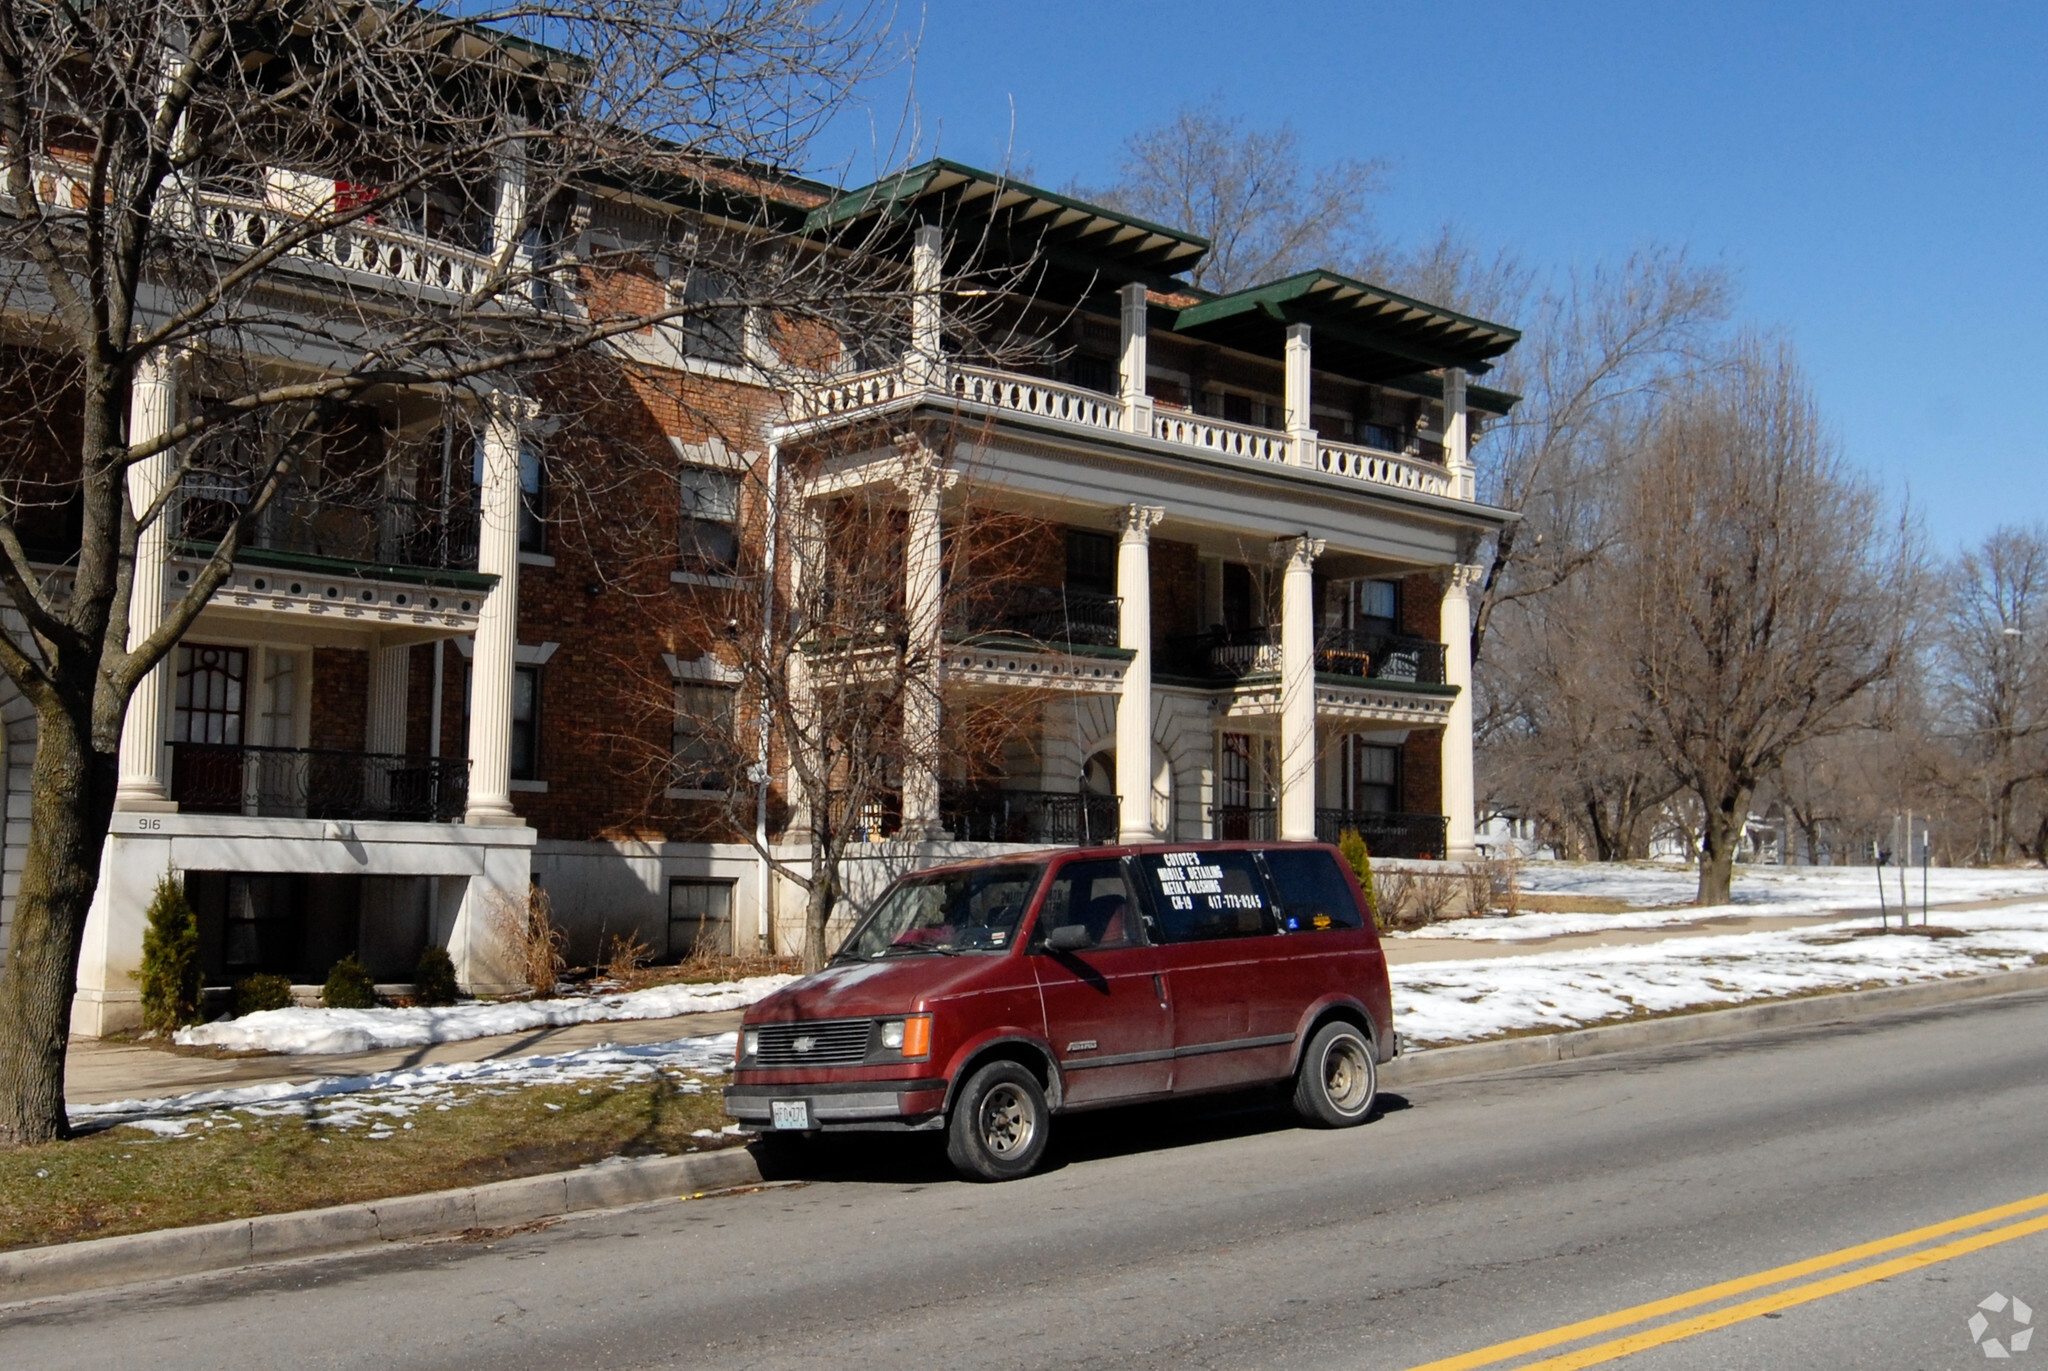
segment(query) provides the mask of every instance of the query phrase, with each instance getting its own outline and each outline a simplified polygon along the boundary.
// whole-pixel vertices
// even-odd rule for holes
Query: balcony
[[[1316,840],[1335,845],[1346,831],[1358,832],[1375,858],[1442,860],[1447,848],[1447,818],[1441,815],[1413,814],[1321,808],[1316,811]],[[1219,840],[1273,841],[1277,834],[1277,810],[1271,806],[1214,806],[1211,811],[1214,837]]]
[[[338,750],[173,742],[172,797],[184,812],[316,819],[456,822],[465,812],[469,764],[466,759],[421,757]]]
[[[1119,831],[1119,798],[1113,795],[977,788],[947,788],[941,795],[941,822],[957,841],[1085,846],[1115,842]]]
[[[1294,468],[1305,467],[1366,485],[1457,499],[1450,473],[1444,466],[1402,453],[1317,438],[1302,449],[1284,432],[1171,409],[1128,409],[1115,397],[1069,384],[984,368],[952,365],[930,384],[897,366],[857,373],[799,391],[789,399],[788,422],[797,426],[822,426],[884,416],[923,400],[945,404],[969,403],[992,410],[1056,423],[1095,433],[1137,434],[1177,448]]]
[[[1346,630],[1325,630],[1317,636],[1315,661],[1317,673],[1388,683],[1445,685],[1445,645],[1417,637]],[[1235,679],[1262,673],[1277,673],[1281,668],[1280,632],[1274,625],[1241,630],[1216,630],[1194,637],[1169,640],[1162,655],[1161,673],[1195,679]]]
[[[966,587],[950,593],[946,603],[947,631],[964,636],[993,633],[1015,635],[1043,643],[1109,647],[1118,646],[1121,601],[1114,597],[1060,587],[1020,586],[981,593]]]
[[[479,527],[476,506],[466,502],[443,508],[426,501],[338,485],[318,492],[288,492],[277,497],[259,519],[245,549],[315,557],[366,567],[397,567],[474,573],[477,565]],[[210,547],[231,527],[254,493],[248,480],[238,475],[196,471],[184,477],[177,526],[181,539]]]

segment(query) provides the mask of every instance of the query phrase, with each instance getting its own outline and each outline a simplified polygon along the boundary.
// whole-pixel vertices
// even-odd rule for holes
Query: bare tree
[[[1905,654],[1908,590],[1917,571],[1915,547],[1903,519],[1893,522],[1876,490],[1847,471],[1824,431],[1789,349],[1747,338],[1735,349],[1728,365],[1676,398],[1640,459],[1627,471],[1620,506],[1623,535],[1614,562],[1629,592],[1629,661],[1647,731],[1702,810],[1699,903],[1725,903],[1735,855],[1756,789],[1802,744],[1870,722],[1855,706],[1898,672]]]
[[[1212,100],[1182,107],[1161,124],[1140,131],[1127,141],[1115,184],[1084,192],[1090,199],[1160,223],[1186,228],[1210,240],[1212,249],[1189,275],[1191,285],[1223,293],[1319,266],[1371,276],[1385,257],[1369,223],[1371,199],[1381,188],[1383,163],[1341,158],[1308,169],[1303,166],[1297,134],[1286,125],[1270,130],[1254,129]]]
[[[17,626],[0,640],[0,664],[36,711],[39,730],[27,855],[0,992],[0,1146],[40,1142],[64,1133],[63,1060],[79,947],[113,805],[123,714],[136,686],[193,623],[268,513],[306,473],[308,454],[351,427],[350,408],[374,394],[424,396],[472,412],[485,393],[522,389],[538,370],[646,330],[766,308],[823,317],[876,286],[829,279],[830,254],[763,254],[752,272],[678,291],[613,290],[626,264],[583,235],[576,187],[604,177],[695,188],[696,203],[765,229],[784,223],[751,168],[788,161],[873,60],[868,16],[796,0],[574,0],[554,5],[277,6],[272,0],[123,0],[75,8],[0,0],[0,294],[22,380],[61,419],[8,474],[0,521],[0,579]],[[138,542],[175,510],[192,472],[210,482],[214,553],[161,613],[130,623]],[[131,433],[131,395],[182,362],[194,378],[195,404]],[[30,543],[38,516],[67,506],[76,541],[55,571]]]

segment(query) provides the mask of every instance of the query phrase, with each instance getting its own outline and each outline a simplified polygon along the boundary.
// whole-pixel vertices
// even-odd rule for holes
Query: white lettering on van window
[[[1192,852],[1164,853],[1161,858],[1162,864],[1168,867],[1180,867],[1196,865],[1200,865],[1200,854]]]

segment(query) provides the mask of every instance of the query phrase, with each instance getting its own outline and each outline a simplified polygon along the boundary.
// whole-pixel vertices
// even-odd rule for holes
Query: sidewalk
[[[78,1105],[161,1096],[199,1090],[370,1074],[430,1064],[538,1056],[605,1044],[636,1045],[736,1031],[743,1014],[738,1010],[667,1018],[589,1023],[426,1046],[341,1055],[207,1057],[134,1044],[75,1040],[70,1045],[66,1078],[67,1098]],[[1675,924],[1503,941],[1424,939],[1390,935],[1383,942],[1390,966],[1516,958],[1579,949],[1650,945],[1669,941],[1815,926],[1866,917],[1875,925],[1878,909],[1843,908],[1811,915],[1718,916]],[[1932,910],[1963,911],[2041,902],[2040,895],[1935,903]]]

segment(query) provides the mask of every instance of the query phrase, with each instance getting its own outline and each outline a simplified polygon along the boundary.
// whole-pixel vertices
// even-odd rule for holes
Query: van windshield
[[[904,879],[892,887],[842,947],[834,960],[869,960],[888,956],[1003,951],[1013,943],[1017,928],[1045,869],[1044,865],[1018,863]]]

